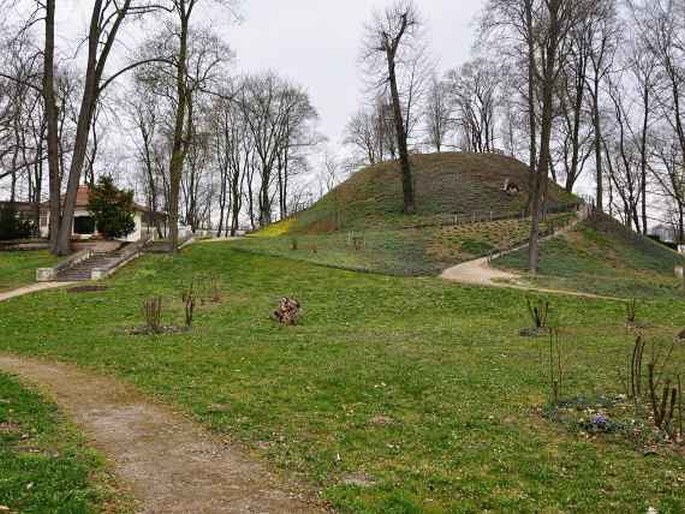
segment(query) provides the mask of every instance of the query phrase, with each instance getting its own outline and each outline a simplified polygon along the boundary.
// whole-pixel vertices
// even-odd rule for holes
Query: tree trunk
[[[595,77],[593,85],[593,104],[592,108],[593,112],[594,132],[594,142],[595,158],[596,174],[595,178],[596,182],[596,208],[598,212],[603,212],[604,208],[603,195],[603,184],[602,141],[602,135],[601,122],[599,108],[599,79]]]
[[[528,56],[528,112],[530,135],[529,145],[530,193],[527,208],[531,214],[533,211],[533,197],[535,193],[535,177],[537,158],[537,127],[535,103],[535,66],[536,68],[535,56],[532,11],[532,0],[525,0],[526,34]]]
[[[399,152],[402,177],[403,201],[403,209],[405,214],[414,214],[416,210],[412,177],[407,144],[407,136],[403,119],[396,74],[395,59],[395,54],[391,49],[387,49],[387,55],[390,86],[393,110],[393,115]]]
[[[179,235],[178,231],[180,188],[185,157],[185,146],[183,141],[188,98],[186,81],[188,30],[189,32],[189,21],[181,5],[180,19],[181,23],[179,39],[179,50],[177,67],[176,84],[177,101],[169,175],[170,179],[169,200],[169,235],[171,251],[174,254],[178,252]]]
[[[49,178],[49,206],[50,214],[49,231],[51,251],[56,254],[57,246],[56,242],[61,218],[61,204],[60,200],[61,190],[61,180],[59,162],[58,113],[55,100],[54,81],[54,50],[55,28],[55,0],[46,0],[44,65],[43,82],[43,95],[45,107],[47,151]]]
[[[649,85],[645,84],[645,89],[643,93],[644,110],[642,115],[644,115],[640,147],[641,160],[640,164],[641,168],[641,205],[642,227],[642,233],[646,235],[648,231],[647,198],[648,154],[647,144],[648,140],[647,135],[648,131],[650,107],[650,96]]]
[[[554,93],[556,82],[557,53],[559,44],[560,30],[558,18],[561,0],[550,1],[549,9],[550,13],[548,42],[545,49],[546,57],[543,62],[541,135],[540,140],[540,157],[536,172],[533,178],[532,203],[531,207],[532,215],[529,252],[529,267],[531,275],[536,275],[539,269],[539,233],[543,212],[543,204],[549,167],[551,159],[551,137],[554,114]]]

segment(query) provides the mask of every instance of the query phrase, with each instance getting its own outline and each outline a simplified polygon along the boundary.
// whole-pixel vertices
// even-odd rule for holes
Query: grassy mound
[[[413,216],[402,215],[402,192],[400,171],[398,162],[385,163],[363,169],[339,186],[309,209],[270,228],[265,234],[274,235],[319,234],[337,231],[388,230],[430,225],[453,224],[456,216],[458,220],[486,220],[520,216],[526,207],[529,187],[527,166],[513,158],[492,154],[444,153],[412,156],[412,160],[416,197],[417,214]],[[550,206],[552,210],[567,210],[578,202],[576,198],[550,182]],[[510,195],[501,189],[507,180],[520,188],[520,194]]]
[[[399,275],[433,275],[452,265],[522,243],[530,230],[529,220],[521,219],[528,199],[528,168],[520,162],[504,156],[488,154],[445,153],[413,156],[412,160],[416,194],[417,214],[410,216],[402,215],[402,193],[399,166],[396,162],[381,164],[361,170],[310,208],[264,230],[237,244],[241,248],[255,252],[292,258],[343,268]],[[578,199],[550,183],[549,202],[551,212],[567,212],[578,204]],[[521,188],[519,194],[509,194],[502,190],[506,181]]]
[[[606,215],[597,215],[563,236],[544,242],[541,246],[540,276],[534,280],[539,286],[623,297],[647,298],[656,296],[683,297],[683,282],[675,276],[674,268],[683,264],[683,257],[666,247],[631,231]],[[527,268],[527,250],[520,250],[495,261],[497,267],[522,271]]]

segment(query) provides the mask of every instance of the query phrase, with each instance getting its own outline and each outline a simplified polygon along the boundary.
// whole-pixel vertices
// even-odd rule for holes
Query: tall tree
[[[440,153],[445,145],[447,137],[451,128],[452,107],[450,104],[447,91],[448,88],[446,83],[438,79],[434,74],[431,79],[425,106],[424,113],[428,138],[428,143],[436,152]]]
[[[50,224],[49,228],[51,249],[54,253],[58,253],[58,235],[60,227],[61,213],[61,176],[59,162],[59,147],[58,114],[55,93],[54,59],[55,51],[55,0],[45,0],[45,41],[44,52],[43,93],[46,124],[47,154],[49,175],[49,184]]]
[[[403,211],[407,214],[413,214],[416,210],[414,188],[407,139],[407,127],[400,96],[400,68],[410,63],[416,64],[416,60],[412,61],[409,55],[416,41],[420,24],[417,10],[412,0],[399,0],[380,13],[376,13],[372,22],[368,27],[364,49],[364,58],[370,62],[378,85],[389,89],[393,113],[393,119],[399,153],[402,178],[403,200]]]
[[[52,250],[56,255],[65,255],[71,253],[71,237],[77,190],[82,177],[88,149],[89,137],[98,101],[104,89],[123,73],[135,67],[139,63],[126,67],[103,81],[107,63],[125,19],[131,15],[147,12],[157,7],[153,5],[134,3],[134,0],[94,0],[87,38],[87,57],[82,96],[78,113],[76,131],[67,182],[67,187],[61,212],[51,210],[51,218],[59,219],[59,226]],[[45,53],[54,55],[54,9],[46,18],[46,51],[49,44],[53,47]],[[54,130],[57,113],[47,104],[46,111],[50,135]],[[46,84],[52,77],[49,71],[46,74]],[[52,62],[46,62],[46,69]],[[56,200],[51,197],[51,204]],[[48,144],[50,153],[50,140]]]
[[[529,243],[529,269],[532,274],[536,274],[539,266],[539,234],[552,157],[552,134],[554,122],[557,115],[557,92],[562,74],[567,65],[571,43],[570,34],[580,21],[588,15],[589,0],[577,0],[573,2],[562,0],[491,0],[487,7],[489,14],[486,18],[486,27],[496,33],[504,33],[518,45],[518,49],[526,56],[527,97],[530,135],[530,162],[531,170],[530,193],[530,210],[532,219]]]
[[[586,36],[589,42],[588,52],[589,58],[589,69],[586,79],[587,86],[591,104],[591,116],[593,128],[593,147],[595,162],[595,202],[597,210],[601,212],[605,209],[604,194],[604,186],[605,176],[603,167],[604,151],[601,100],[601,87],[612,71],[619,38],[619,28],[617,20],[616,0],[599,0],[595,3],[593,15],[589,19]]]

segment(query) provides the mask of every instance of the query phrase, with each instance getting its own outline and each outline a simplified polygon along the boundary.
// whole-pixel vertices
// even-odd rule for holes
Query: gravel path
[[[5,292],[0,292],[0,302],[6,301],[10,299],[46,290],[72,286],[76,284],[73,282],[44,282],[42,283],[38,283]]]

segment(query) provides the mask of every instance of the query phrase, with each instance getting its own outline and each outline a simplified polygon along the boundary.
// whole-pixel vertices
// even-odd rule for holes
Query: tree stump
[[[301,314],[301,304],[296,298],[285,297],[280,300],[278,308],[274,312],[274,318],[279,322],[284,325],[292,326],[297,324],[298,321]]]

